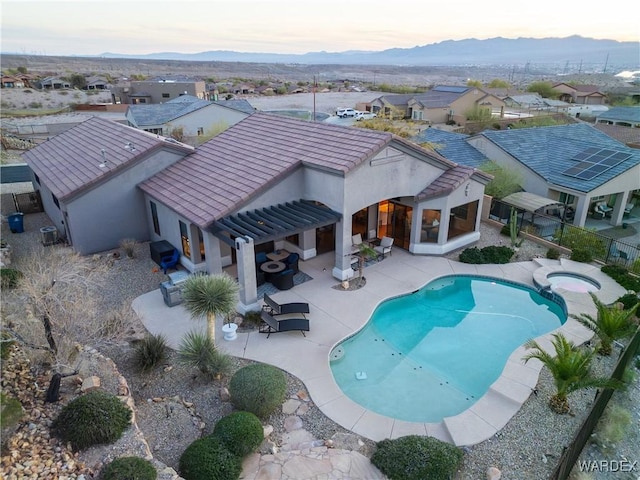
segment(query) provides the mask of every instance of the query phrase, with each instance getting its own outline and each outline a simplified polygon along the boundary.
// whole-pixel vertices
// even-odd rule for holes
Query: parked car
[[[364,120],[368,120],[376,117],[378,116],[374,113],[370,112],[357,111],[355,115],[355,119],[358,121]]]
[[[340,108],[336,110],[336,115],[341,118],[351,117],[355,117],[356,115],[356,110],[352,108]]]

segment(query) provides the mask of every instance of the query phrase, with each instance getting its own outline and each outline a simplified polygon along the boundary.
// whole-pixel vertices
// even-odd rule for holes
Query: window
[[[559,202],[564,204],[567,205],[573,205],[575,201],[575,196],[570,194],[568,194],[565,192],[561,192],[559,196]]]
[[[168,93],[162,93],[162,98],[170,98],[170,94]]]
[[[441,216],[441,210],[433,210],[427,209],[422,212],[421,234],[420,241],[422,243],[437,243],[438,239]]]
[[[198,237],[200,253],[201,260],[204,261],[206,260],[205,249],[203,235],[202,229],[198,228]]]
[[[58,200],[56,196],[52,194],[51,193],[52,199],[55,205],[59,208],[60,208],[60,205]]]
[[[157,211],[157,207],[155,203],[151,201],[150,204],[151,211],[154,230],[155,234],[159,235],[161,234],[160,229],[158,216]]]
[[[198,127],[197,131],[197,135],[199,136],[204,134],[204,128],[202,127]]]
[[[190,249],[190,243],[187,226],[183,221],[179,221],[180,233],[181,236],[182,250],[183,255],[190,258],[191,254]]]
[[[38,184],[38,185],[42,184],[40,182],[40,180],[37,174],[34,173],[34,176],[35,180]]]

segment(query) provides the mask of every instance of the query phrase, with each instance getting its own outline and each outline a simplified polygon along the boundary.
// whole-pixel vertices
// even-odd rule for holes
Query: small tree
[[[206,316],[208,337],[215,343],[215,319],[218,314],[224,317],[230,314],[235,310],[239,289],[239,285],[235,280],[225,273],[216,275],[195,275],[191,276],[185,281],[183,291],[183,301],[185,307],[192,317],[199,317]]]
[[[521,190],[522,177],[517,171],[507,168],[501,166],[495,162],[491,161],[480,166],[480,170],[490,174],[494,177],[485,187],[485,193],[497,199],[501,199],[511,194]]]
[[[627,310],[620,309],[614,306],[607,306],[600,301],[593,292],[589,292],[597,310],[596,318],[583,312],[579,315],[571,314],[571,317],[576,319],[583,325],[593,331],[599,339],[600,343],[598,353],[604,356],[610,355],[612,351],[612,344],[615,340],[627,337],[633,333],[638,326],[633,320],[640,303]]]
[[[564,414],[569,412],[570,408],[567,397],[569,393],[586,388],[618,388],[620,383],[611,379],[591,376],[590,367],[594,352],[588,349],[579,349],[561,334],[553,334],[552,344],[555,350],[555,356],[548,353],[534,340],[527,342],[524,347],[534,350],[523,357],[525,363],[534,358],[540,360],[549,370],[554,379],[556,393],[550,397],[550,408],[557,413]]]
[[[358,269],[359,273],[358,282],[358,286],[361,287],[364,276],[364,270],[365,264],[367,259],[371,259],[376,258],[377,252],[366,243],[361,243],[363,244],[358,245],[359,251],[357,255],[358,259]]]
[[[558,97],[558,93],[553,88],[553,83],[546,81],[538,81],[536,82],[532,82],[527,89],[527,93],[528,92],[538,93],[541,97],[553,99]]]

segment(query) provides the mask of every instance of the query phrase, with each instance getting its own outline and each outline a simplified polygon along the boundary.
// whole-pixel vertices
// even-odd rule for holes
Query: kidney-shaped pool
[[[466,410],[482,396],[499,376],[513,351],[527,341],[560,327],[567,319],[564,302],[552,294],[542,295],[532,288],[488,277],[455,275],[438,278],[416,292],[384,301],[377,307],[369,321],[360,331],[336,345],[330,353],[330,366],[337,384],[348,397],[369,410],[389,417],[412,422],[437,422]]]

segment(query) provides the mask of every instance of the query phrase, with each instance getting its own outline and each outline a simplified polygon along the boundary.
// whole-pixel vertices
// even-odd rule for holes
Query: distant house
[[[182,79],[177,79],[157,78],[159,79],[140,81],[132,81],[128,84],[115,86],[111,88],[112,100],[114,104],[158,104],[163,103],[183,95],[190,95],[204,100],[206,96],[205,82]]]
[[[633,127],[637,128],[640,127],[640,106],[635,106],[633,107],[615,107],[611,108],[605,112],[599,114],[596,118],[596,123],[602,123],[611,125],[615,125],[627,127]]]
[[[629,204],[640,201],[640,151],[632,149],[585,123],[580,124],[495,131],[488,130],[473,136],[438,132],[434,129],[424,129],[417,141],[430,142],[436,151],[450,160],[476,168],[489,159],[522,175],[522,190],[572,207],[575,211],[574,225],[584,226],[588,215],[593,214],[596,204],[603,202],[611,207],[610,220],[611,225],[620,225]],[[469,147],[476,149],[480,155],[469,155]]]
[[[234,100],[213,102],[199,99],[189,95],[184,95],[162,104],[132,105],[128,107],[126,117],[129,125],[153,133],[165,136],[170,136],[173,129],[182,128],[185,142],[191,137],[206,135],[212,128],[219,127],[227,128],[237,123],[255,111],[251,105],[245,100]]]
[[[47,90],[52,90],[69,89],[71,88],[71,84],[65,80],[55,77],[50,76],[39,80],[36,83],[36,88]]]
[[[571,103],[594,105],[604,105],[606,102],[606,95],[600,91],[598,86],[592,85],[573,85],[565,83],[558,83],[553,86],[553,90],[559,93],[559,100]]]
[[[105,78],[101,77],[95,76],[87,77],[85,87],[82,89],[91,91],[92,90],[105,90],[109,88],[109,84]]]
[[[511,107],[527,109],[544,109],[547,105],[544,100],[539,94],[535,93],[526,93],[524,94],[514,95],[510,95],[504,98],[503,100],[506,106]]]
[[[504,106],[504,102],[497,97],[486,93],[476,87],[454,86],[442,86],[437,86],[425,93],[406,95],[387,95],[371,101],[371,108],[374,113],[382,112],[386,116],[395,112],[405,118],[432,123],[442,123],[453,122],[461,124],[466,123],[468,113],[475,108],[499,109]]]
[[[640,128],[632,128],[624,126],[605,123],[597,123],[593,126],[600,131],[631,148],[640,149]]]
[[[5,76],[3,75],[1,79],[1,88],[22,88],[26,85],[25,84],[21,79],[13,76]]]

